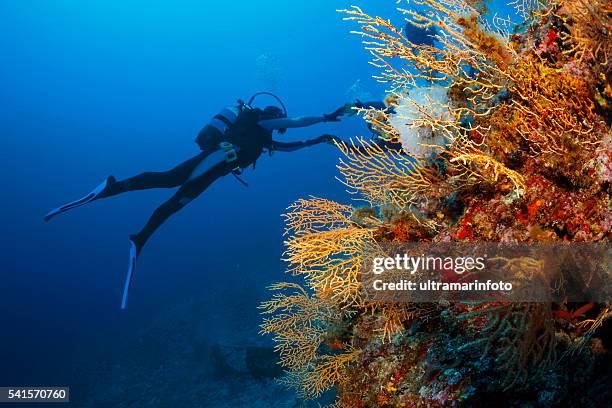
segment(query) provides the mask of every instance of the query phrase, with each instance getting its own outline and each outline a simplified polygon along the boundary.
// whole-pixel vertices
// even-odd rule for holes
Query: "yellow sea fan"
[[[338,168],[343,177],[340,181],[351,189],[352,193],[360,193],[369,204],[380,205],[393,204],[402,208],[415,201],[415,197],[420,193],[430,188],[440,177],[424,157],[412,157],[403,151],[397,151],[384,148],[374,142],[358,139],[357,143],[351,140],[350,144],[342,143],[338,145],[344,156],[340,161]]]
[[[308,294],[306,290],[296,283],[282,282],[270,286],[270,290],[276,292],[271,299],[261,304],[262,314],[272,316],[264,318],[260,333],[273,335],[273,339],[276,344],[275,349],[280,355],[280,364],[293,370],[299,369],[306,366],[317,358],[317,351],[323,341],[328,324],[338,317],[335,306],[328,301]]]
[[[357,349],[350,349],[342,354],[332,355],[325,355],[317,362],[310,373],[304,377],[302,384],[304,395],[309,398],[315,398],[320,396],[324,391],[341,382],[346,381],[347,376],[345,371],[348,365],[353,362],[359,357],[361,350]]]
[[[372,238],[372,230],[358,227],[333,230],[292,237],[286,241],[287,249],[285,253],[285,259],[289,264],[289,271],[295,275],[303,275],[311,288],[320,296],[329,296],[346,307],[361,303],[359,273],[362,267],[362,255],[365,243]]]
[[[341,204],[330,200],[314,197],[307,199],[300,199],[290,206],[287,213],[283,215],[286,224],[284,235],[292,234],[297,236],[311,233],[318,231],[332,229],[338,227],[345,227],[351,224],[350,218],[352,210],[350,206]]]
[[[504,178],[511,182],[515,192],[520,195],[525,191],[525,181],[522,175],[508,168],[493,158],[480,153],[462,153],[454,156],[449,162],[460,165],[464,167],[461,177],[463,179],[469,180],[470,177],[474,177],[478,180],[483,180],[492,184],[497,184]]]

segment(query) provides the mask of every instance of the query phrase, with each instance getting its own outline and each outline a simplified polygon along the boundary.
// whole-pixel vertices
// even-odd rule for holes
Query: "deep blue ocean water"
[[[228,175],[161,227],[143,250],[127,311],[118,308],[128,260],[128,234],[138,232],[155,208],[173,193],[165,189],[135,192],[96,202],[43,223],[43,216],[50,209],[85,194],[110,174],[122,179],[146,170],[166,170],[199,152],[194,137],[218,110],[258,91],[274,91],[284,100],[291,116],[329,113],[349,100],[347,90],[359,80],[361,89],[379,99],[385,88],[370,78],[374,71],[358,37],[348,33],[356,27],[334,11],[352,4],[347,0],[315,0],[300,2],[273,0],[220,2],[204,1],[36,1],[0,0],[0,131],[3,143],[3,170],[0,174],[3,202],[0,260],[0,385],[71,385],[73,406],[223,406],[219,401],[201,397],[232,381],[215,379],[209,351],[218,345],[230,350],[248,344],[270,346],[269,340],[258,336],[258,303],[267,297],[266,284],[283,279],[283,224],[280,215],[295,199],[312,195],[348,202],[352,198],[335,179],[337,152],[324,144],[297,152],[261,156],[255,171],[244,172],[249,189]],[[278,140],[294,141],[329,133],[344,137],[369,134],[364,124],[354,118],[342,122],[292,130]],[[373,13],[391,16],[395,1],[363,0],[354,3]],[[234,395],[267,392],[245,383],[227,391],[227,406],[240,406]]]

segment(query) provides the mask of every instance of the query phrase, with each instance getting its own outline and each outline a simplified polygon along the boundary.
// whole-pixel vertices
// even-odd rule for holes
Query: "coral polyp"
[[[610,60],[612,9],[611,1],[515,1],[522,23],[516,26],[501,18],[486,19],[482,5],[460,0],[419,0],[420,10],[399,8],[404,20],[418,28],[435,28],[433,44],[414,44],[389,19],[370,15],[357,6],[341,12],[357,29],[380,72],[375,78],[389,85],[389,98],[395,105],[394,112],[366,109],[360,111],[382,138],[402,142],[403,150],[391,150],[362,139],[339,144],[341,181],[367,205],[361,209],[323,199],[299,200],[287,214],[287,258],[290,273],[305,280],[294,301],[279,293],[263,307],[274,316],[263,324],[264,333],[274,334],[289,383],[299,388],[304,396],[314,397],[335,385],[338,407],[408,407],[485,406],[496,403],[506,406],[604,406],[610,399],[611,305],[603,302],[441,302],[437,303],[377,302],[365,297],[359,273],[365,259],[389,243],[426,242],[481,242],[514,243],[609,242],[611,235],[610,179],[612,172],[612,64]],[[289,350],[310,338],[298,354]],[[295,288],[282,283],[273,290]]]

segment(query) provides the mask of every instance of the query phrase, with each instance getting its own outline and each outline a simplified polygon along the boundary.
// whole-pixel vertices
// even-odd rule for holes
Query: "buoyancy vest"
[[[236,147],[237,154],[236,165],[243,168],[255,163],[258,158],[266,148],[270,148],[272,141],[272,132],[259,126],[259,122],[262,118],[262,110],[257,108],[252,108],[247,105],[240,105],[225,108],[216,115],[212,119],[201,131],[197,137],[196,142],[202,150],[214,148],[223,142],[230,143]]]

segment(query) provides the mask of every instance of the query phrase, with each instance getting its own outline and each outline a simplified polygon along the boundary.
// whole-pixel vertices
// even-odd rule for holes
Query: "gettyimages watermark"
[[[521,244],[497,243],[425,243],[420,242],[373,246],[368,250],[360,276],[365,300],[387,302],[488,301],[531,302],[567,301],[572,302],[612,302],[611,246],[607,243]]]

